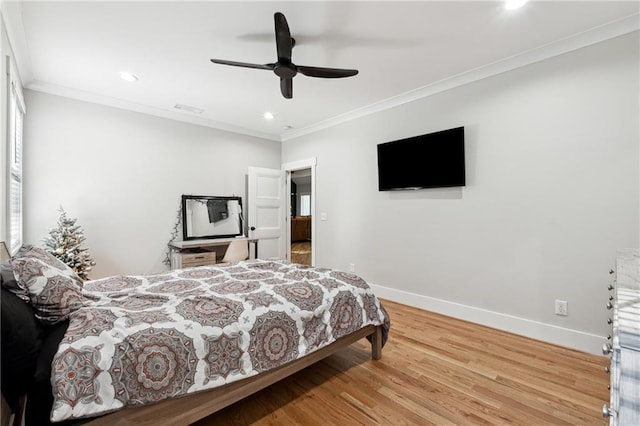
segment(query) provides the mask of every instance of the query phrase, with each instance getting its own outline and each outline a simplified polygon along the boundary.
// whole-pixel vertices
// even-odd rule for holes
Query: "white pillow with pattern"
[[[69,267],[49,253],[39,248],[33,247],[21,251],[11,260],[16,280],[22,285],[28,289],[31,303],[35,310],[37,318],[48,323],[56,323],[65,319],[73,312],[80,308],[83,304],[82,289],[82,281]]]

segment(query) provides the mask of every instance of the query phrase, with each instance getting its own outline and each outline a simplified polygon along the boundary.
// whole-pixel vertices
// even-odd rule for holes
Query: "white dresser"
[[[603,354],[611,354],[610,379],[610,404],[603,407],[603,416],[608,417],[611,425],[630,426],[640,426],[640,272],[640,258],[638,249],[622,249],[617,252],[614,283],[608,287],[613,291],[606,308],[612,310],[611,322],[612,326],[611,342],[603,345]]]

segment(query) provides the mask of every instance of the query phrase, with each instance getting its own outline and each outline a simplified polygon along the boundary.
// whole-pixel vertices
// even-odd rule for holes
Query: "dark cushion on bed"
[[[41,345],[41,327],[35,317],[31,306],[3,287],[0,295],[1,309],[1,345],[2,349],[1,370],[1,384],[2,392],[11,408],[15,410],[18,405],[19,397],[26,392],[28,385],[32,378],[36,368],[36,363]]]
[[[51,424],[49,420],[53,403],[53,395],[51,383],[51,377],[52,361],[60,343],[61,342],[68,327],[70,321],[66,320],[55,324],[43,327],[44,333],[40,353],[38,357],[35,371],[33,381],[29,387],[27,398],[27,404],[25,420],[26,426],[35,425],[47,425]],[[71,424],[69,422],[62,422],[55,425]]]

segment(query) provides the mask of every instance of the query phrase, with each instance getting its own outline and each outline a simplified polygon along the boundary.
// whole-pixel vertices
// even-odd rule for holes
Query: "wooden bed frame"
[[[341,349],[365,337],[370,337],[372,349],[372,359],[377,360],[382,357],[382,326],[369,325],[353,333],[342,337],[333,343],[318,350],[302,358],[270,371],[220,387],[177,398],[166,400],[155,404],[138,407],[127,408],[93,419],[88,419],[86,425],[97,426],[106,425],[110,426],[121,425],[187,425],[206,417],[293,374],[331,355]]]

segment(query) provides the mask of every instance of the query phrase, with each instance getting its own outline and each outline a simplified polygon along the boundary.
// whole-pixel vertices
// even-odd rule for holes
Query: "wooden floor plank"
[[[300,264],[305,265],[311,265],[312,249],[311,245],[311,241],[304,241],[302,242],[292,242],[290,250],[291,256],[291,262]]]
[[[547,424],[560,425],[607,425],[600,415],[600,408],[608,399],[608,375],[602,370],[610,362],[607,358],[588,354],[387,301],[382,301],[391,317],[392,328],[380,361],[372,361],[370,344],[363,340],[288,378],[197,423],[198,426],[229,425],[345,425],[350,424],[415,425]]]

